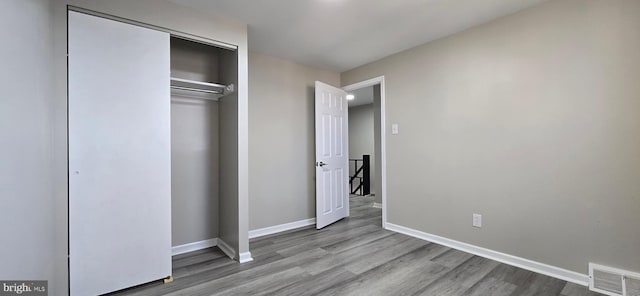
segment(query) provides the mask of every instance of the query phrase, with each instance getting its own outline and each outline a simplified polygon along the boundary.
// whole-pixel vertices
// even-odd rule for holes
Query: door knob
[[[322,162],[318,162],[317,165],[318,166],[322,167],[328,164],[326,163],[325,163],[321,161]]]

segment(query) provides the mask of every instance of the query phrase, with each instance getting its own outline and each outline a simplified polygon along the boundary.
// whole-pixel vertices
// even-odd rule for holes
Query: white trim
[[[194,242],[181,245],[175,246],[172,247],[172,256],[173,256],[186,253],[203,249],[215,246],[218,244],[218,238],[213,238],[211,239],[210,239]]]
[[[301,220],[293,222],[263,228],[259,229],[251,230],[249,232],[249,239],[260,237],[281,232],[295,229],[316,224],[316,218],[311,218],[309,219]]]
[[[381,210],[382,206],[382,203],[378,203],[374,202],[372,206],[374,208],[380,208]]]
[[[359,89],[380,84],[384,81],[384,76],[381,76],[373,78],[367,80],[352,84],[343,87],[343,91],[344,90],[348,92]]]
[[[387,175],[386,152],[386,99],[385,92],[386,94],[385,77],[383,76],[377,77],[342,87],[347,92],[362,88],[375,85],[380,84],[381,100],[380,104],[381,112],[381,128],[380,132],[381,150],[381,181],[382,193],[381,191],[382,199],[382,227],[387,229]]]
[[[393,231],[428,241],[436,243],[452,248],[483,257],[545,275],[588,287],[589,279],[588,275],[583,274],[531,260],[499,252],[462,242],[427,233],[406,227],[389,223],[387,223],[387,229]]]
[[[218,243],[217,245],[229,258],[234,259],[235,259],[235,257],[236,251],[224,241],[222,239],[218,238]]]
[[[245,253],[240,253],[239,258],[239,263],[244,263],[248,262],[253,261],[253,260],[252,256],[250,252],[243,252]]]

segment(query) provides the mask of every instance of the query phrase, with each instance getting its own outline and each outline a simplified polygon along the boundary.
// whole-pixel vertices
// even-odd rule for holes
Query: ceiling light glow
[[[354,100],[355,98],[356,97],[352,94],[347,94],[346,99],[349,100]]]

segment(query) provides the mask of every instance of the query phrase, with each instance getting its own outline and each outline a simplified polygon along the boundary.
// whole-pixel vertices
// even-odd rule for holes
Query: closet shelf
[[[234,84],[225,85],[191,80],[171,77],[171,91],[172,95],[176,95],[182,97],[196,99],[203,99],[216,101],[225,96],[234,92]]]

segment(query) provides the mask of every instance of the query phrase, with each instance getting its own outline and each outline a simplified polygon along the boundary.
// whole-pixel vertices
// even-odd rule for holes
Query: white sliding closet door
[[[170,123],[170,69],[169,34],[111,20],[70,11],[68,36],[69,62],[69,217],[70,285],[71,295],[97,295],[160,279],[171,275]]]

